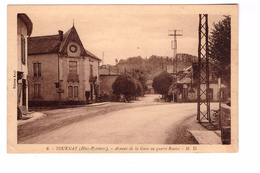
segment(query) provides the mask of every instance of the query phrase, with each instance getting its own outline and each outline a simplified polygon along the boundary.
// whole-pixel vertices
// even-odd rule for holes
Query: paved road
[[[24,141],[22,143],[56,144],[164,144],[171,133],[175,133],[172,130],[175,125],[186,118],[195,114],[196,114],[197,103],[186,103],[178,104],[174,103],[154,104],[154,106],[146,106],[147,103],[153,102],[154,98],[159,96],[152,95],[143,98],[141,101],[137,101],[129,104],[143,104],[143,107],[131,108],[108,113],[98,116],[94,116],[85,120],[68,125]],[[211,108],[217,108],[218,104],[211,104]]]

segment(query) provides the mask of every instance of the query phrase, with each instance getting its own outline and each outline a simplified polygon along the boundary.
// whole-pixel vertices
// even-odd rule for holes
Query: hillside
[[[113,71],[115,71],[121,74],[122,73],[132,73],[134,69],[138,69],[144,72],[148,81],[149,79],[153,80],[154,76],[165,70],[166,70],[170,73],[175,72],[176,68],[176,60],[168,57],[166,56],[159,56],[153,55],[148,58],[145,59],[139,56],[137,57],[131,57],[125,60],[121,59],[115,66],[111,67]],[[178,72],[192,65],[193,62],[197,62],[197,58],[198,57],[187,54],[182,54],[177,54],[178,60],[177,62],[178,66],[177,68]]]

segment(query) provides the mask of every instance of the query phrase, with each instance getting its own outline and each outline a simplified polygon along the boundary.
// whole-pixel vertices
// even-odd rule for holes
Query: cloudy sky
[[[143,6],[135,6],[131,5],[125,6],[111,6],[77,6],[69,8],[66,6],[49,6],[38,9],[31,7],[26,10],[24,10],[33,22],[33,29],[32,36],[49,35],[58,34],[58,30],[63,30],[64,33],[72,27],[74,18],[74,24],[84,46],[84,47],[97,56],[102,58],[102,52],[104,52],[104,64],[115,64],[115,59],[125,59],[129,57],[137,56],[148,57],[152,55],[165,56],[171,57],[173,53],[171,46],[172,37],[168,36],[168,29],[178,29],[183,30],[183,36],[177,38],[178,46],[178,53],[186,53],[194,55],[197,55],[198,37],[198,31],[199,13],[191,14],[180,12],[170,6],[155,6],[151,5]],[[223,18],[223,14],[216,14],[212,15],[209,15],[209,27],[211,28],[213,22],[217,22]]]

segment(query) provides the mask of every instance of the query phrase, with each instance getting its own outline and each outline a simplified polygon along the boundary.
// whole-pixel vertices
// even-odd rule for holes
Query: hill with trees
[[[153,80],[154,77],[159,74],[163,71],[167,71],[170,73],[175,72],[176,68],[175,63],[176,65],[176,61],[174,58],[174,61],[171,57],[165,56],[161,56],[153,55],[148,58],[143,58],[140,56],[134,57],[130,57],[124,60],[123,59],[119,60],[119,61],[115,66],[111,67],[113,71],[117,72],[120,74],[126,73],[127,74],[131,74],[133,75],[137,69],[142,72],[143,75],[145,76],[146,80]],[[197,57],[189,54],[179,53],[178,55],[177,53],[178,61],[178,66],[177,68],[178,72],[192,65],[193,62],[197,62]]]

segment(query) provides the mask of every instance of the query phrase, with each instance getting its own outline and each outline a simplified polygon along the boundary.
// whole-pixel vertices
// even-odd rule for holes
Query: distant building
[[[111,66],[107,65],[102,65],[102,67],[101,65],[99,69],[100,79],[100,91],[104,92],[110,95],[114,94],[113,93],[113,91],[112,86],[116,79],[119,75],[119,74],[113,71],[112,70]]]
[[[184,102],[197,101],[197,90],[198,86],[195,72],[194,68],[196,68],[193,66],[191,66],[187,68],[182,70],[181,73],[178,74],[178,92],[179,100],[177,101]],[[211,73],[209,81],[210,81],[209,86],[209,90],[210,100],[214,102],[219,100],[219,92],[217,78],[214,78],[214,75]],[[206,84],[199,84],[203,91],[204,90],[206,89]],[[221,87],[222,89],[226,88],[226,86],[222,84]],[[170,91],[171,93],[171,88]],[[201,98],[204,99],[206,98]]]
[[[27,53],[28,47],[28,37],[30,37],[33,28],[33,24],[29,17],[25,14],[20,12],[17,16],[17,53],[18,51],[17,58],[17,100],[18,114],[18,118],[22,118],[23,111],[27,112],[28,108],[28,82],[27,78],[28,74],[28,51]]]
[[[146,84],[148,89],[146,92],[148,94],[154,94],[155,92],[152,86],[153,80],[147,80]]]
[[[99,80],[98,67],[101,60],[90,52],[85,49],[74,26],[64,34],[59,29],[58,34],[54,35],[31,37],[29,40],[29,52],[28,63],[29,71],[28,75],[29,85],[29,106],[52,106],[60,104],[83,104],[90,101],[94,101],[99,90]]]

